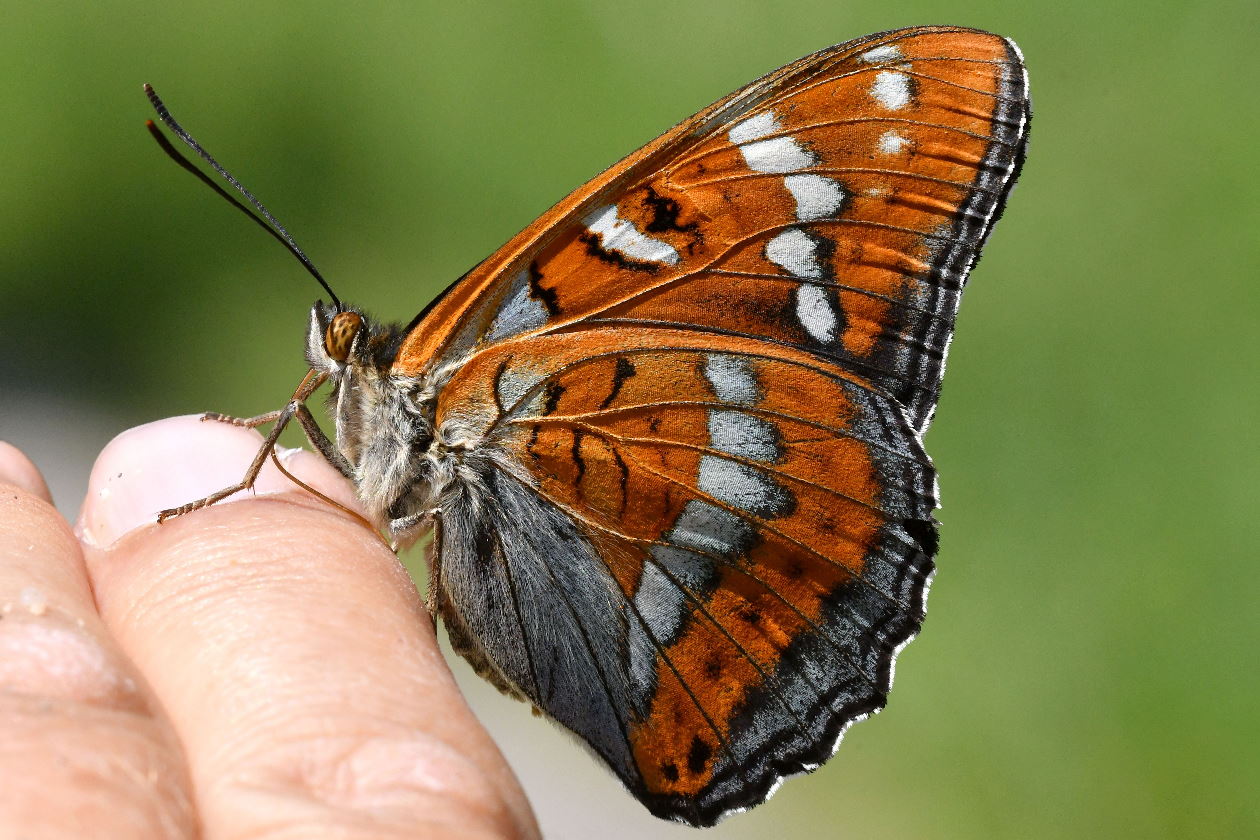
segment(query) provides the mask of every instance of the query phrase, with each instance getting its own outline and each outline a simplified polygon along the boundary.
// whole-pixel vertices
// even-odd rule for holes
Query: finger
[[[13,445],[0,440],[0,483],[7,483],[20,488],[40,500],[51,503],[51,495],[41,473],[29,459]]]
[[[95,610],[80,548],[64,519],[52,507],[39,471],[15,447],[0,444],[0,780],[0,823],[12,836],[175,838],[196,836],[188,782],[177,741],[135,668],[113,642]]]
[[[182,418],[136,429],[107,446],[94,471],[81,521],[95,546],[88,549],[90,573],[103,617],[155,688],[187,748],[196,796],[208,837],[287,833],[293,836],[385,837],[446,836],[529,836],[534,830],[527,803],[501,756],[464,703],[438,651],[430,622],[412,583],[392,553],[362,523],[300,491],[246,498],[124,533],[122,524],[151,522],[154,511],[194,499],[236,480],[261,441],[254,431]],[[308,452],[287,457],[287,468],[328,496],[351,502],[347,484],[330,466]],[[259,482],[266,490],[286,486],[265,471]]]

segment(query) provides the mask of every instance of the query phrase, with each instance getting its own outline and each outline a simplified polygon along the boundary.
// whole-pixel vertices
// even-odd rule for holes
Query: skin
[[[178,417],[131,430],[110,443],[98,458],[79,520],[73,528],[54,510],[39,470],[14,447],[0,442],[0,779],[0,834],[48,838],[391,838],[534,838],[539,831],[518,782],[463,700],[440,653],[422,599],[393,554],[356,519],[294,487],[269,464],[253,494],[156,525],[155,513],[235,482],[260,443],[255,431]],[[283,461],[297,477],[345,505],[356,506],[348,483],[316,455],[293,451]]]

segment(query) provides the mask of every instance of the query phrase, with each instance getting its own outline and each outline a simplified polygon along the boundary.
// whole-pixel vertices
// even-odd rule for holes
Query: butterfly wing
[[[933,412],[959,295],[1022,159],[1029,110],[1022,60],[1010,41],[971,29],[925,28],[873,35],[799,60],[709,107],[576,191],[448,291],[409,332],[393,372],[438,382],[438,434],[466,442],[459,490],[443,505],[440,602],[459,648],[500,685],[520,694],[584,738],[654,813],[698,825],[761,801],[784,775],[811,769],[830,756],[847,723],[884,706],[896,651],[919,629],[935,546],[935,478],[919,439]]]
[[[926,28],[884,33],[821,51],[776,71],[699,113],[575,191],[474,270],[432,307],[401,349],[397,367],[409,373],[464,357],[481,346],[545,328],[555,329],[598,320],[666,322],[763,337],[812,349],[864,373],[906,406],[920,431],[931,417],[962,284],[1002,206],[1022,160],[1029,109],[1022,61],[1013,42],[973,30]]]
[[[476,468],[489,489],[444,507],[445,533],[481,534],[490,551],[443,536],[443,575],[451,602],[512,686],[587,739],[653,812],[703,825],[727,810],[762,800],[774,780],[825,761],[846,722],[883,706],[895,650],[918,629],[935,544],[933,471],[899,405],[865,380],[801,351],[689,331],[614,327],[531,340],[515,351],[479,356],[449,384],[467,398],[485,381],[494,389],[470,400],[501,405],[489,434],[510,462],[504,469]],[[547,359],[549,372],[522,380],[521,369]],[[486,569],[503,577],[496,596],[485,587]]]

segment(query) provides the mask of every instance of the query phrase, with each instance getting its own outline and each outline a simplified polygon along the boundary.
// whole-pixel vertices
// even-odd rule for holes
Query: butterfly
[[[454,284],[405,326],[380,324],[336,298],[312,307],[305,354],[311,370],[285,409],[238,423],[276,425],[241,487],[250,483],[285,424],[296,417],[316,449],[353,482],[368,517],[402,547],[432,531],[430,604],[448,628],[451,644],[485,679],[576,733],[654,815],[700,826],[764,801],[785,776],[815,769],[832,755],[848,725],[884,707],[897,653],[920,629],[937,546],[935,470],[921,442],[935,409],[961,291],[1023,162],[1030,110],[1023,59],[1013,41],[973,29],[925,27],[876,34],[817,52],[756,80],[680,124],[578,189]],[[161,119],[255,204],[322,282],[280,224],[181,129],[149,89]],[[304,403],[321,384],[330,383],[336,442],[322,432]],[[185,513],[230,494],[230,489],[161,515]]]

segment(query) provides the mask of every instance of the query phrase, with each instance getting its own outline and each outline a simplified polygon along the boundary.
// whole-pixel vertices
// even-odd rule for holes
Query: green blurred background
[[[1260,3],[935,2],[625,3],[103,3],[9,3],[0,35],[0,435],[29,450],[49,472],[63,511],[76,511],[94,451],[122,428],[162,416],[213,409],[246,416],[279,406],[303,374],[302,335],[317,288],[283,250],[165,159],[146,134],[142,81],[154,83],[178,117],[287,224],[341,294],[385,318],[408,320],[431,296],[579,183],[687,115],[762,73],[826,45],[901,25],[956,22],[1014,36],[1026,54],[1035,109],[1028,166],[966,295],[938,419],[927,441],[943,476],[943,543],[926,631],[903,655],[889,710],[852,730],[835,760],[814,775],[789,782],[768,804],[710,831],[712,837],[999,838],[1260,836],[1257,585],[1257,244],[1260,214],[1255,145],[1260,134]],[[549,836],[617,838],[688,834],[648,816],[565,735],[487,690],[460,664],[458,676],[523,778]]]

